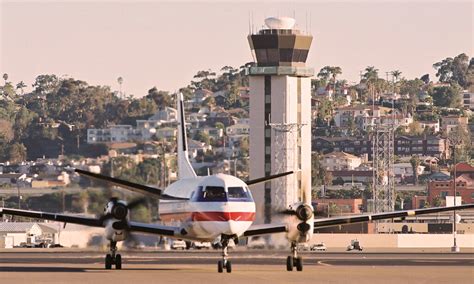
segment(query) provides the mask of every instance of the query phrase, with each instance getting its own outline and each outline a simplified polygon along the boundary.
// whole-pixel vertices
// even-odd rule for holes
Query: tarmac
[[[220,251],[215,250],[193,251],[122,251],[123,270],[104,270],[104,252],[60,249],[11,249],[9,250],[0,250],[0,283],[153,283],[237,283],[241,284],[254,283],[404,283],[474,283],[474,255],[472,251],[459,253],[414,250],[399,252],[395,250],[391,251],[346,252],[342,251],[322,252],[303,252],[304,268],[302,272],[286,272],[286,261],[287,251],[261,250],[238,250],[230,251],[233,273],[217,273],[217,262],[220,258]]]

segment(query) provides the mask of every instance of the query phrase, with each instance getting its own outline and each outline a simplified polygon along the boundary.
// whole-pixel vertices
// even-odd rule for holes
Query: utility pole
[[[454,167],[453,172],[453,187],[454,191],[453,195],[454,201],[454,206],[458,205],[456,201],[457,197],[457,188],[456,179],[457,171],[456,167],[457,163],[456,158],[456,146],[462,143],[462,142],[461,138],[457,135],[451,134],[450,136],[448,133],[448,137],[447,139],[448,143],[448,147],[451,146],[453,147],[453,163]],[[454,209],[453,214],[453,246],[451,249],[452,252],[458,252],[461,250],[460,249],[457,245],[456,212]]]
[[[454,169],[453,171],[454,175],[453,179],[454,197],[454,206],[456,206],[457,192],[457,186],[456,177],[457,173],[456,168],[456,144],[453,144],[453,159]],[[453,213],[453,243],[452,252],[459,252],[460,250],[458,246],[457,245],[457,237],[456,214],[456,210],[454,210]]]

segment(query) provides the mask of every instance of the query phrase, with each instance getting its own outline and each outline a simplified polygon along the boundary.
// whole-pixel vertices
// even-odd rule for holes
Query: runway
[[[0,278],[2,283],[133,283],[141,282],[190,283],[351,283],[369,283],[373,282],[398,283],[402,281],[406,283],[472,283],[474,279],[474,253],[425,253],[413,252],[407,253],[387,252],[305,252],[301,254],[304,259],[304,272],[287,272],[285,265],[286,251],[244,250],[231,251],[230,256],[233,266],[233,273],[218,274],[216,264],[220,256],[219,251],[155,251],[151,252],[131,251],[121,252],[123,259],[123,270],[103,270],[104,252],[91,251],[86,252],[44,249],[16,249],[12,251],[4,250],[0,252]]]

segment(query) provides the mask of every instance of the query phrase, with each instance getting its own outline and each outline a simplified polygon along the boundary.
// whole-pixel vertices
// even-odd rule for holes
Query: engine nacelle
[[[287,237],[290,242],[307,242],[311,240],[313,234],[314,226],[314,220],[313,207],[309,204],[297,203],[289,207],[291,211],[292,209],[294,212],[288,224],[288,230]]]
[[[110,241],[116,241],[116,242],[125,240],[127,236],[127,231],[123,229],[122,230],[118,230],[114,228],[114,223],[122,221],[115,219],[110,219],[106,221],[105,230],[105,238]]]
[[[127,235],[129,209],[126,202],[112,198],[107,204],[104,209],[104,215],[105,239],[112,241],[122,241],[126,239]]]

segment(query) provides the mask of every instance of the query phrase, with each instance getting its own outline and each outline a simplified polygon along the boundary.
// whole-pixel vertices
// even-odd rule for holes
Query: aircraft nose
[[[225,234],[230,235],[240,235],[244,230],[245,232],[246,228],[244,228],[242,222],[235,221],[233,220],[228,220],[230,221],[226,222],[226,230]]]

